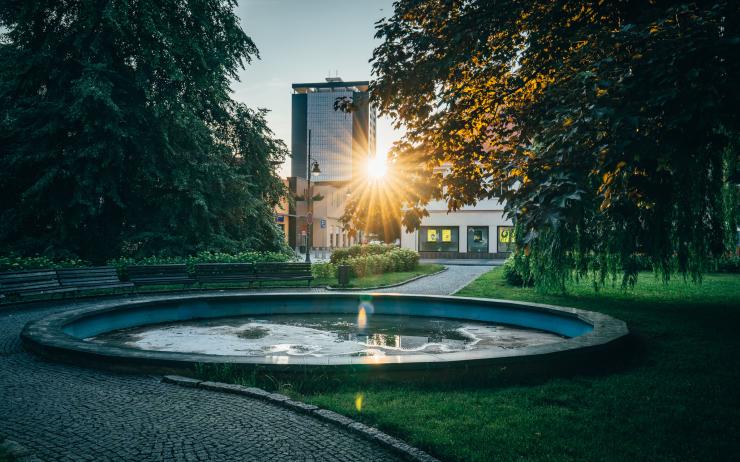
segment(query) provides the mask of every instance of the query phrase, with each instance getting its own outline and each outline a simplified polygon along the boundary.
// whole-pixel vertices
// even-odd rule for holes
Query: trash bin
[[[348,286],[350,279],[350,275],[351,265],[339,265],[337,269],[338,283],[341,286]]]

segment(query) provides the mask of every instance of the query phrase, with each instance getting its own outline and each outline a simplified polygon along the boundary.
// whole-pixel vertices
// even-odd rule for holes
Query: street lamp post
[[[307,197],[307,229],[306,252],[306,256],[305,263],[311,263],[310,254],[310,250],[312,243],[312,231],[313,209],[313,200],[311,188],[311,176],[313,175],[317,176],[321,173],[318,162],[311,162],[311,131],[309,128],[308,133],[308,147],[307,178],[308,182]]]

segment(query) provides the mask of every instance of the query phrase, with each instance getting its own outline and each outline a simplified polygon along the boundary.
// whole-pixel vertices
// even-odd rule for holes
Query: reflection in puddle
[[[366,316],[358,323],[358,316],[350,314],[312,314],[308,315],[276,315],[253,317],[224,318],[145,326],[111,332],[86,340],[149,350],[225,355],[254,356],[368,356],[373,357],[422,353],[431,354],[488,349],[512,349],[555,342],[563,338],[555,334],[539,331],[472,321],[434,318],[381,315]]]

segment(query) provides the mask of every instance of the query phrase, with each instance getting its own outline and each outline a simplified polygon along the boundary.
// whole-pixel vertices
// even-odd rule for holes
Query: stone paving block
[[[192,387],[196,387],[202,381],[187,377],[172,375],[167,375],[162,378],[162,382],[173,384],[184,386]]]
[[[323,419],[339,425],[348,426],[353,423],[355,423],[353,420],[332,411],[324,409],[320,409],[314,412],[314,414],[319,416]]]
[[[260,396],[264,397],[270,394],[270,393],[266,391],[259,388],[253,387],[245,387],[245,391],[251,395],[254,396]]]
[[[306,412],[306,413],[318,410],[318,406],[312,405],[310,404],[292,400],[288,400],[284,401],[284,404],[301,412]]]
[[[288,396],[277,393],[270,393],[265,397],[271,401],[278,402],[284,402],[289,400],[290,399]]]
[[[6,399],[0,400],[0,440],[6,438],[14,441],[27,452],[16,459],[29,462],[61,460],[104,460],[138,461],[151,460],[274,461],[303,460],[357,462],[365,461],[382,462],[409,460],[436,462],[435,458],[384,433],[336,413],[255,388],[203,382],[185,377],[168,376],[161,381],[181,387],[171,387],[147,376],[111,373],[39,360],[21,348],[19,333],[26,323],[60,311],[119,303],[121,299],[107,298],[98,300],[60,301],[35,307],[31,310],[0,311],[0,389],[4,390]],[[490,268],[484,267],[452,267],[446,272],[382,292],[448,294],[468,283]],[[173,298],[178,294],[148,295],[149,300]],[[239,400],[227,393],[243,395]],[[301,292],[306,290],[281,290]],[[141,301],[141,296],[131,302]]]
[[[1,449],[14,458],[18,458],[31,455],[31,451],[29,449],[15,441],[9,439],[5,439],[0,445],[0,449]]]
[[[39,360],[22,348],[19,333],[27,322],[61,310],[84,307],[87,302],[59,303],[26,311],[0,312],[0,382],[4,400],[0,400],[0,434],[32,452],[17,459],[30,462],[65,460],[158,461],[162,460],[257,461],[292,461],[312,458],[317,461],[388,462],[402,460],[400,456],[384,446],[341,428],[330,425],[313,414],[313,408],[308,405],[309,412],[296,412],[300,405],[289,403],[287,397],[254,388],[195,381],[185,377],[168,376],[164,383],[145,375],[119,374]],[[222,392],[213,394],[208,387]]]

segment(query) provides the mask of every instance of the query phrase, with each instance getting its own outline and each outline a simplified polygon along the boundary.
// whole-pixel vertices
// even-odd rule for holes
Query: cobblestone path
[[[400,286],[391,288],[378,290],[378,292],[386,292],[412,294],[441,295],[449,295],[453,294],[483,274],[491,270],[492,266],[447,266],[447,270],[439,274],[422,278]]]
[[[0,311],[0,441],[6,438],[25,446],[39,460],[58,461],[199,461],[391,461],[399,459],[385,449],[341,429],[318,420],[257,400],[161,383],[160,377],[119,374],[47,362],[21,349],[19,334],[26,322],[56,311],[96,303],[89,301],[73,304],[69,302],[43,308],[27,308],[15,311]],[[449,266],[448,271],[381,292],[449,295],[491,269],[487,266]],[[319,287],[311,292],[323,292]]]
[[[0,313],[0,440],[10,439],[29,449],[39,460],[62,461],[195,461],[200,460],[261,461],[397,461],[395,456],[379,446],[332,425],[258,400],[160,383],[159,377],[117,374],[47,362],[22,350],[18,334],[26,322],[64,307]]]

